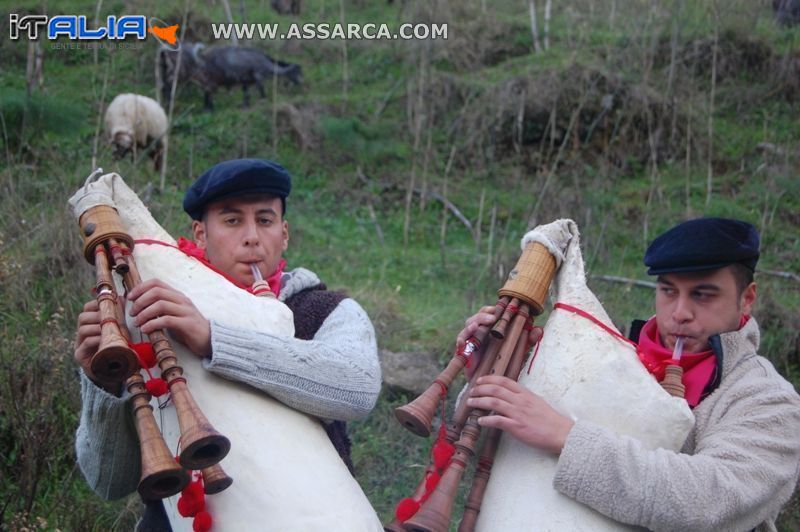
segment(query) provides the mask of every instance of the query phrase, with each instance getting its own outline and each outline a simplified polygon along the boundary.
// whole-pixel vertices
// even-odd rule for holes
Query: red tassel
[[[204,510],[205,500],[202,484],[200,481],[191,481],[182,492],[177,504],[177,508],[180,514],[184,517],[192,517]]]
[[[199,500],[204,499],[204,491],[203,487],[202,480],[195,480],[190,482],[184,490],[183,493],[188,495],[194,499]]]
[[[139,363],[144,368],[151,368],[155,366],[157,362],[156,356],[152,344],[148,342],[143,342],[139,343],[134,343],[129,346],[136,352]]]
[[[433,461],[435,466],[439,471],[445,468],[455,452],[455,446],[444,439],[440,437],[434,444],[432,450]]]
[[[419,509],[420,505],[417,501],[409,497],[408,497],[401,500],[397,505],[395,515],[400,522],[404,522],[414,516]]]
[[[211,528],[213,521],[211,516],[208,512],[204,511],[198,512],[193,521],[193,528],[194,532],[208,532]]]
[[[194,516],[201,511],[204,506],[203,501],[199,503],[183,495],[178,499],[177,508],[180,514],[184,517],[190,517]]]
[[[145,386],[147,390],[151,395],[156,397],[160,397],[164,395],[168,392],[168,387],[167,382],[160,378],[152,378],[145,382]]]
[[[426,484],[425,482],[426,496],[431,493],[436,487],[441,478],[441,476],[436,471],[429,473],[426,477]]]

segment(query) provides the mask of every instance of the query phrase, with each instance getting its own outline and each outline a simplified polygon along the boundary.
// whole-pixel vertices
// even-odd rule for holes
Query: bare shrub
[[[679,123],[690,119],[687,113],[653,87],[629,81],[621,76],[576,63],[563,71],[551,70],[514,77],[487,87],[470,86],[466,83],[454,83],[446,77],[436,79],[428,99],[435,106],[447,102],[452,113],[460,101],[465,108],[454,121],[454,135],[462,140],[462,164],[483,163],[521,152],[533,172],[551,165],[557,148],[566,138],[570,151],[580,151],[591,156],[601,154],[610,162],[623,170],[632,160],[645,161],[653,156],[651,138],[655,139],[658,159],[678,157],[685,148],[685,140],[679,135],[666,136],[664,129],[677,113]],[[570,128],[571,114],[580,109],[574,124]]]
[[[301,151],[314,151],[320,146],[321,140],[318,125],[320,117],[327,112],[325,108],[318,104],[301,105],[297,106],[289,103],[283,103],[278,107],[277,112],[278,136],[291,136]]]

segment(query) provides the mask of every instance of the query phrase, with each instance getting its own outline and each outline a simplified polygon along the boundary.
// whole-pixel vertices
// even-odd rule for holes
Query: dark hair
[[[734,263],[729,266],[732,273],[736,284],[739,296],[741,296],[744,291],[754,280],[754,271],[745,265],[740,263]]]

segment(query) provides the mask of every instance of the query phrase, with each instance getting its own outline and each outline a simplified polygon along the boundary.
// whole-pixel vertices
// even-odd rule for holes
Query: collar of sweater
[[[281,287],[279,297],[279,301],[285,301],[298,293],[310,288],[313,288],[321,284],[321,281],[315,273],[302,267],[298,267],[290,271],[284,271],[281,278]]]
[[[719,337],[723,353],[722,368],[722,378],[723,380],[744,357],[757,354],[760,341],[760,333],[758,324],[752,315],[745,325],[738,330],[720,334]]]

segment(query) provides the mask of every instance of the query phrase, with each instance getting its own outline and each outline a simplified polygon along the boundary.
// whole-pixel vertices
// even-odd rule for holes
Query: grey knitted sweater
[[[345,298],[331,311],[311,341],[254,332],[230,327],[215,321],[211,322],[212,357],[204,361],[204,368],[225,378],[243,382],[262,390],[290,407],[325,420],[351,420],[365,417],[373,408],[380,391],[381,376],[374,330],[366,313],[353,299]],[[82,410],[76,441],[78,463],[90,487],[100,495],[109,499],[121,497],[135,490],[140,474],[140,463],[138,443],[126,395],[118,398],[97,387],[82,373],[81,378]],[[285,300],[302,291],[321,284],[319,278],[307,269],[299,268],[282,275],[280,299]]]
[[[774,519],[795,490],[800,472],[800,398],[792,386],[778,374],[770,362],[756,354],[760,337],[757,322],[752,318],[741,330],[720,335],[723,354],[721,385],[694,409],[696,421],[680,453],[664,450],[646,450],[636,439],[618,436],[599,426],[579,420],[573,428],[559,459],[554,485],[556,490],[616,520],[658,531],[724,531],[775,530]]]

